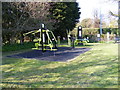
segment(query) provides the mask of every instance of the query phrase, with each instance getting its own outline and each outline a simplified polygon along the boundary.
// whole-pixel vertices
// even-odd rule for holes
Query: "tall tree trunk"
[[[10,40],[10,44],[15,44],[15,42],[16,32],[12,32],[12,34],[10,38],[9,36]]]
[[[24,37],[22,31],[20,34],[20,44],[23,44],[24,40]]]

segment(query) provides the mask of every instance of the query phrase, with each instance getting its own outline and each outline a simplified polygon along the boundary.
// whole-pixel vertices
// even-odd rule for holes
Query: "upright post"
[[[44,40],[43,30],[44,32],[45,28],[44,24],[41,24],[41,42],[42,48],[42,52],[44,52],[44,45],[43,40],[44,42],[43,38]]]
[[[102,35],[102,20],[101,9],[100,12],[100,35]]]

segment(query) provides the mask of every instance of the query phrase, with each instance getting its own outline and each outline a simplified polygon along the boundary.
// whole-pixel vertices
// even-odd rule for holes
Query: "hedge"
[[[82,32],[83,38],[85,38],[89,37],[90,42],[97,42],[97,34],[101,33],[100,32],[100,29],[98,28],[83,28]],[[102,39],[100,39],[105,41],[107,39],[105,39],[107,31],[108,32],[110,33],[110,38],[111,40],[114,39],[114,34],[118,35],[119,37],[120,35],[120,30],[117,28],[103,28],[102,31]]]
[[[26,32],[28,32],[28,30],[22,31],[8,30],[2,30],[2,40],[3,38],[2,43],[3,45],[8,44],[12,44],[17,43],[17,41],[21,39],[21,35]],[[89,37],[90,42],[96,42],[97,40],[97,34],[99,33],[100,29],[98,28],[83,28],[82,34],[83,36],[83,38],[85,38]],[[111,35],[116,34],[120,36],[120,30],[117,28],[103,28],[102,32],[103,30],[103,35],[107,33],[108,32],[110,32]],[[30,39],[32,39],[32,37],[33,36],[28,36],[31,37]]]

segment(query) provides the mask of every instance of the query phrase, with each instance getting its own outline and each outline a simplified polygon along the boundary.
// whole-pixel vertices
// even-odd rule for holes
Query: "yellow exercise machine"
[[[34,35],[38,33],[39,34],[39,38],[36,39],[37,42],[35,44],[35,48],[33,48],[31,49],[42,50],[43,52],[47,50],[53,51],[56,51],[57,49],[57,41],[52,31],[51,31],[47,29],[45,29],[45,25],[43,24],[41,24],[41,29],[28,32],[23,34],[25,36],[29,34],[33,34]]]

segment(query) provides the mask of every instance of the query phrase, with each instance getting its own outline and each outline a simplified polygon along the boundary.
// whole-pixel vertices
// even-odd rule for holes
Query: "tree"
[[[23,38],[23,34],[27,29],[27,31],[37,29],[41,28],[40,27],[40,23],[44,23],[48,25],[49,26],[53,26],[51,25],[50,25],[52,21],[51,20],[48,16],[49,14],[49,5],[48,3],[34,2],[3,2],[2,5],[3,9],[2,7],[2,13],[3,11],[2,16],[3,17],[2,20],[3,31],[4,33],[7,29],[7,33],[9,31],[13,33],[14,34],[11,34],[10,38],[13,43],[14,43],[15,40],[12,38],[19,37],[20,37],[21,42],[22,44]],[[5,32],[3,35],[5,36]],[[19,31],[19,35],[18,33]],[[8,41],[10,41],[9,39]]]
[[[54,25],[55,29],[54,30],[55,35],[58,36],[65,37],[66,35],[66,30],[72,30],[75,26],[75,25],[78,21],[80,13],[79,10],[81,8],[78,7],[78,3],[74,2],[59,2],[55,3],[50,3],[51,8],[50,9],[51,17],[54,21],[55,20],[56,23]]]
[[[16,28],[19,29],[28,29],[32,28],[32,26],[39,28],[40,26],[40,22],[45,23],[49,21],[50,23],[50,21],[53,22],[50,20],[46,20],[51,18],[48,18],[49,12],[49,5],[48,3],[34,2],[3,2],[3,11],[2,9],[3,13],[3,29],[8,29],[12,28],[11,29],[15,28],[16,30]]]
[[[23,41],[23,33],[36,29],[38,29],[40,28],[40,24],[43,23],[48,27],[46,28],[53,30],[57,37],[58,35],[65,36],[66,34],[66,29],[72,30],[74,27],[76,22],[78,22],[80,12],[79,11],[78,4],[75,2],[52,2],[54,3],[46,2],[3,2],[2,5],[2,23],[3,37],[5,41],[6,39],[9,43],[11,40],[14,44],[16,38],[21,40],[21,44]],[[6,32],[7,30],[7,34]]]
[[[118,28],[118,22],[117,18],[116,18],[112,16],[110,16],[109,23],[109,28]]]
[[[83,19],[81,22],[82,27],[85,28],[92,28],[93,27],[93,23],[94,23],[93,19],[89,18],[85,18],[87,19]]]
[[[120,0],[108,0],[110,1],[114,1],[118,2],[118,14],[114,14],[114,13],[110,11],[110,13],[109,11],[110,15],[117,17],[118,17],[118,27],[120,30]]]
[[[94,28],[99,28],[100,24],[99,14],[97,9],[95,9],[93,13],[94,15]]]

